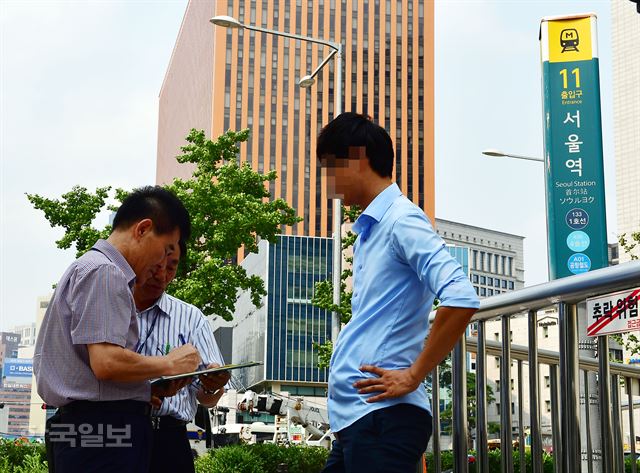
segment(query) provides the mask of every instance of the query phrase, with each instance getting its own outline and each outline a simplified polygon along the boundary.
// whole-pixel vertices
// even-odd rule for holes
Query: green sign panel
[[[595,34],[595,16],[579,16],[543,20],[541,30],[543,70],[545,169],[547,192],[547,218],[550,280],[582,273],[608,266],[608,256],[604,180],[598,61]]]

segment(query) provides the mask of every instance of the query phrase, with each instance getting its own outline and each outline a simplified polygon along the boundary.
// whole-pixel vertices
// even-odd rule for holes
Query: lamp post
[[[499,150],[490,148],[483,151],[482,150],[482,154],[492,157],[507,157],[519,159],[527,160],[531,161],[544,162],[544,159],[536,157],[531,157],[506,153]]]
[[[316,76],[323,67],[335,56],[335,64],[337,75],[335,86],[334,116],[338,116],[342,111],[343,90],[342,85],[342,64],[343,48],[342,44],[321,39],[279,31],[242,23],[233,17],[222,15],[211,18],[210,22],[217,26],[238,29],[244,29],[306,42],[318,44],[329,47],[331,50],[329,54],[311,74],[302,76],[298,82],[299,87],[307,89],[314,85]],[[342,206],[341,199],[333,198],[333,279],[333,302],[336,306],[340,306],[341,273],[342,261],[342,239],[341,235],[342,225]],[[340,317],[338,311],[332,311],[331,337],[334,344],[336,342],[340,329]]]

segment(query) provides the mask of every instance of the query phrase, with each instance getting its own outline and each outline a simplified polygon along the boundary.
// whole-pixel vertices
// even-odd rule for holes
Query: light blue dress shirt
[[[338,432],[374,410],[402,403],[407,403],[429,410],[429,402],[423,385],[408,395],[367,404],[366,399],[376,394],[359,394],[353,383],[361,379],[376,376],[359,370],[361,366],[367,364],[386,369],[404,369],[410,367],[423,349],[428,330],[428,317],[435,297],[439,299],[441,306],[471,308],[479,308],[479,300],[468,278],[447,250],[443,241],[434,231],[424,212],[404,196],[396,184],[392,184],[375,198],[356,221],[353,228],[358,237],[354,245],[352,319],[342,330],[333,351],[330,367],[328,404],[331,430]]]

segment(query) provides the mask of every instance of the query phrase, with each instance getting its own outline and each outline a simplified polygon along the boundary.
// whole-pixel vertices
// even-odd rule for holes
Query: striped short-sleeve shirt
[[[100,401],[131,400],[150,401],[150,386],[148,382],[134,382],[126,383],[98,380],[91,369],[87,344],[109,343],[133,350],[139,341],[135,306],[131,289],[135,279],[135,273],[122,254],[106,240],[99,240],[90,250],[70,265],[58,283],[43,320],[36,344],[34,358],[34,372],[36,377],[38,393],[47,404],[60,407],[76,400]]]
[[[202,312],[194,306],[164,293],[153,306],[139,313],[138,317],[140,336],[140,340],[136,350],[141,354],[149,356],[164,356],[173,349],[185,343],[191,343],[198,351],[202,360],[201,369],[212,363],[225,364],[210,326]],[[194,419],[197,407],[197,394],[201,386],[200,382],[196,379],[188,386],[180,390],[176,395],[164,399],[160,408],[153,410],[152,415],[157,416],[171,416],[187,422]]]

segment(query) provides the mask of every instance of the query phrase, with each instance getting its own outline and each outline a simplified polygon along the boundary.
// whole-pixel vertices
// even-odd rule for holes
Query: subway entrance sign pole
[[[547,219],[549,262],[549,275],[551,280],[608,266],[608,256],[603,161],[602,137],[596,21],[594,13],[542,19],[540,33],[543,79],[543,106]]]

